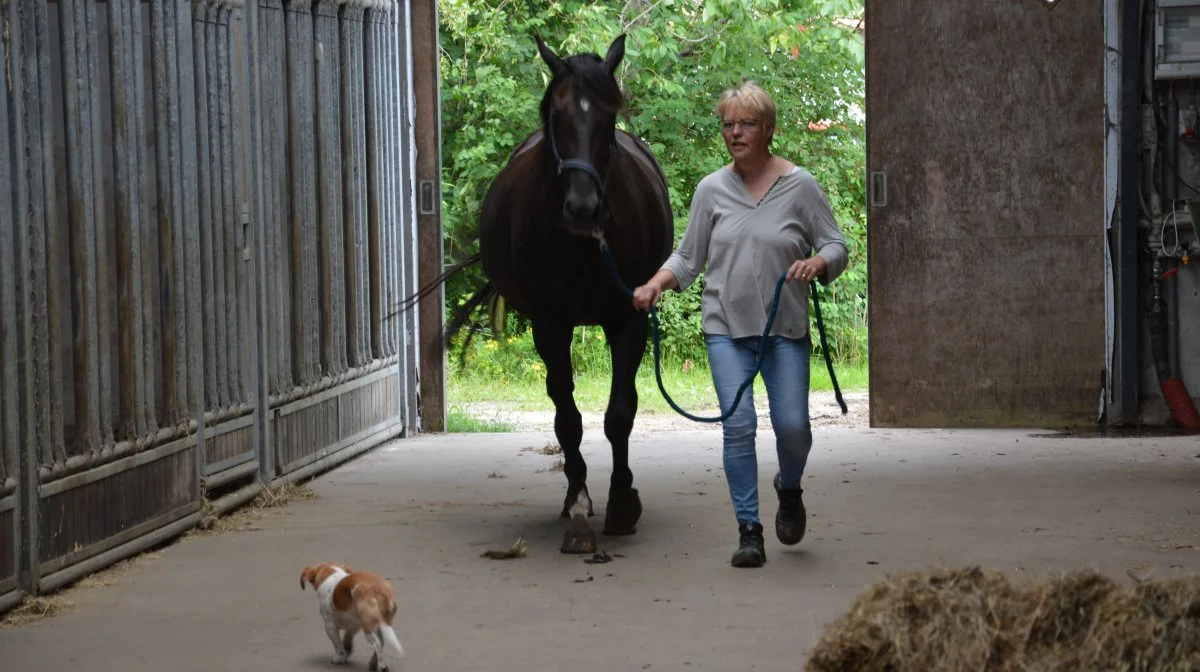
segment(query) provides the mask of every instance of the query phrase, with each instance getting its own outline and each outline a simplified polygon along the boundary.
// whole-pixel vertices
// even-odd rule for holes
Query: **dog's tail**
[[[392,627],[386,623],[380,623],[379,628],[379,635],[384,642],[385,648],[390,645],[396,655],[401,657],[405,655],[404,650],[399,640]]]

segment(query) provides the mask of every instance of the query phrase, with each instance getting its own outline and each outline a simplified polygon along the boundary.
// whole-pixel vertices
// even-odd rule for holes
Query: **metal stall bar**
[[[380,171],[379,180],[381,212],[380,217],[380,305],[381,355],[387,357],[393,353],[393,320],[389,315],[395,311],[395,300],[392,287],[393,273],[392,239],[395,228],[396,204],[393,191],[392,172],[394,161],[394,112],[391,105],[392,85],[392,69],[389,33],[392,8],[392,0],[383,0],[377,4],[377,26],[376,30],[379,59],[377,65],[379,123],[380,141]]]
[[[132,8],[128,0],[107,2],[112,83],[115,219],[117,235],[116,272],[119,313],[117,321],[119,335],[120,439],[131,440],[145,435],[147,427],[144,363],[144,332],[140,308],[143,301],[141,277],[142,271],[141,239],[143,235],[137,175],[138,155],[141,144],[136,120],[142,113],[137,109],[135,70],[132,44],[134,40]]]
[[[62,198],[53,152],[54,141],[54,114],[53,77],[50,66],[51,36],[48,21],[49,4],[40,2],[34,14],[35,24],[34,29],[37,40],[37,57],[41,143],[41,166],[43,176],[45,251],[38,263],[44,263],[44,278],[47,303],[45,308],[48,319],[48,371],[50,452],[56,465],[65,464],[67,457],[64,433],[62,340],[63,342],[63,307],[62,286],[58,276],[58,264],[66,257],[59,209]]]
[[[181,200],[182,211],[177,221],[175,252],[183,266],[183,274],[180,283],[184,299],[181,303],[186,334],[185,376],[183,384],[187,390],[187,412],[197,433],[197,480],[198,484],[206,462],[204,412],[207,407],[205,396],[204,330],[202,259],[197,256],[202,250],[200,224],[200,199],[197,186],[199,178],[197,135],[196,56],[193,12],[197,10],[194,4],[179,4],[174,15],[177,52],[179,126],[176,130],[181,159],[177,176],[180,180],[176,192]]]
[[[216,349],[228,360],[226,370],[229,407],[206,430],[205,462],[203,472],[205,489],[214,489],[258,472],[262,455],[258,441],[262,435],[263,415],[253,415],[255,394],[250,389],[258,378],[251,361],[258,362],[258,333],[248,331],[251,321],[246,311],[254,311],[258,304],[254,295],[258,286],[247,269],[250,252],[247,241],[250,217],[245,174],[249,139],[244,135],[246,97],[243,72],[248,66],[246,52],[239,48],[245,37],[240,18],[241,0],[219,0],[210,10],[212,37],[208,75],[216,84],[215,107],[209,112],[216,115],[215,164],[219,166],[213,185],[223,195],[219,204],[221,225],[213,232],[215,276],[223,288],[225,299],[218,308],[218,319],[224,319],[224,328],[219,332]]]
[[[20,518],[25,500],[17,495],[18,480],[22,478],[21,465],[21,447],[19,367],[17,293],[17,241],[13,205],[17,201],[19,169],[16,165],[10,139],[13,122],[10,118],[9,86],[0,86],[0,522],[0,612],[23,597],[17,586],[17,575],[20,564],[21,534]],[[0,56],[16,59],[17,55],[7,31],[0,31]],[[15,3],[0,6],[3,20],[10,20],[15,12]]]
[[[218,405],[223,411],[233,406],[230,393],[231,371],[229,344],[228,305],[230,298],[226,285],[225,266],[228,246],[225,237],[228,226],[225,203],[230,197],[223,184],[224,170],[222,159],[221,97],[223,86],[219,52],[221,43],[218,25],[223,8],[215,1],[208,5],[204,29],[206,93],[207,101],[206,117],[202,121],[207,126],[208,144],[206,157],[209,170],[211,204],[210,209],[209,236],[211,241],[212,285],[209,289],[215,297],[214,318],[210,330],[214,345]]]
[[[385,240],[389,206],[386,182],[387,141],[386,116],[383,100],[386,95],[384,69],[385,54],[383,40],[384,0],[375,0],[367,9],[367,59],[368,85],[366,103],[368,107],[368,138],[374,159],[369,163],[368,186],[374,213],[369,219],[370,254],[369,258],[372,319],[372,350],[374,358],[381,359],[387,356],[385,319],[386,311],[385,299],[386,289]],[[375,135],[373,142],[370,135],[372,128]]]
[[[134,296],[137,315],[137,328],[141,330],[141,374],[139,380],[142,390],[144,427],[137,438],[151,439],[157,431],[156,392],[158,387],[156,369],[160,356],[158,343],[154,337],[156,316],[155,312],[158,284],[151,272],[156,246],[154,232],[146,195],[149,191],[147,170],[152,170],[150,158],[146,156],[147,127],[145,93],[146,62],[144,56],[144,29],[140,0],[131,0],[127,9],[130,24],[129,61],[132,75],[130,103],[133,111],[130,159],[134,161],[130,171],[131,209],[137,212],[138,221],[131,247],[135,281],[140,291]]]
[[[156,131],[156,170],[157,176],[161,303],[162,384],[164,424],[173,425],[187,420],[189,410],[187,330],[188,326],[186,305],[190,302],[185,281],[187,249],[184,242],[181,151],[180,133],[179,68],[175,16],[181,7],[178,3],[162,0],[155,0],[151,7],[151,32],[154,51],[152,60]]]
[[[97,86],[93,90],[95,97],[91,119],[96,138],[93,144],[93,161],[96,184],[95,277],[97,304],[96,329],[99,341],[98,360],[98,389],[101,397],[99,426],[100,458],[110,459],[116,449],[114,433],[117,429],[121,412],[118,379],[119,332],[116,326],[114,309],[118,289],[115,283],[114,253],[110,244],[114,237],[115,213],[112,209],[112,137],[113,129],[111,90],[101,89],[101,73],[111,65],[110,52],[105,51],[101,38],[101,24],[105,25],[103,35],[106,40],[111,31],[107,26],[107,13],[102,13],[97,3],[89,3],[91,24],[89,28],[95,47],[89,58],[87,76]]]
[[[213,48],[216,55],[218,148],[217,161],[219,166],[221,201],[221,226],[214,238],[220,243],[220,251],[216,256],[220,271],[224,327],[220,335],[226,366],[226,383],[230,406],[244,411],[246,398],[243,389],[241,370],[241,296],[239,279],[241,262],[237,241],[240,222],[234,154],[234,132],[232,114],[234,89],[232,84],[230,22],[233,8],[226,2],[219,2],[216,7]]]
[[[50,282],[48,262],[52,253],[58,251],[58,238],[54,230],[57,223],[57,197],[53,164],[50,93],[42,88],[50,85],[46,5],[40,1],[26,0],[17,3],[17,21],[12,24],[13,40],[18,45],[13,62],[18,111],[18,126],[15,130],[18,160],[18,187],[16,219],[20,233],[17,256],[26,263],[23,267],[26,375],[23,383],[31,432],[26,441],[37,453],[37,461],[45,466],[65,461],[63,441],[60,351],[60,305],[57,283]]]
[[[400,74],[402,81],[403,159],[404,211],[403,252],[401,262],[403,270],[403,280],[401,296],[410,296],[418,290],[418,278],[416,253],[417,237],[416,187],[415,164],[416,159],[413,132],[415,124],[415,105],[413,87],[413,78],[411,20],[408,3],[398,2],[399,37],[401,41],[400,54],[404,66]],[[404,313],[401,328],[404,335],[403,346],[405,356],[401,390],[405,413],[405,422],[409,431],[415,432],[418,428],[419,399],[417,382],[419,362],[417,312],[414,308]]]
[[[313,132],[313,25],[310,0],[288,0],[286,13],[287,69],[288,94],[287,103],[289,156],[292,172],[288,184],[290,188],[292,245],[292,278],[298,290],[293,293],[292,333],[294,340],[295,356],[294,371],[299,385],[307,387],[319,379],[319,311],[317,297],[317,240]]]
[[[395,110],[392,103],[394,67],[392,59],[390,32],[393,3],[389,0],[382,0],[376,4],[377,19],[376,30],[378,52],[376,104],[379,112],[378,122],[380,137],[379,186],[380,192],[379,243],[378,257],[380,281],[378,303],[380,307],[380,356],[389,359],[395,354],[394,318],[389,316],[394,312],[397,301],[394,295],[394,239],[398,211],[395,195],[394,174],[396,149]]]
[[[206,29],[210,9],[207,2],[199,0],[193,4],[193,51],[195,103],[195,134],[197,182],[198,218],[196,230],[199,234],[200,293],[198,298],[202,309],[201,330],[204,397],[201,401],[205,411],[214,411],[222,405],[218,393],[217,356],[214,333],[216,314],[216,298],[213,291],[214,283],[212,224],[214,217],[213,181],[210,160],[211,154],[209,121],[211,117],[208,90],[208,59]]]
[[[174,352],[173,359],[163,349],[163,385],[174,384],[174,423],[196,430],[196,498],[203,483],[206,449],[204,427],[205,398],[204,393],[204,299],[212,300],[202,281],[202,232],[199,208],[197,150],[196,54],[204,51],[194,47],[203,30],[195,30],[193,12],[202,11],[202,7],[168,0],[155,0],[154,13],[161,13],[162,40],[156,40],[155,67],[167,60],[162,93],[155,95],[161,107],[166,96],[166,119],[158,118],[158,174],[169,176],[171,186],[169,192],[160,191],[160,226],[165,239],[168,235],[171,243],[162,242],[163,302],[162,318],[164,347],[168,341],[168,331]],[[162,214],[169,209],[171,221],[162,223]],[[173,360],[172,376],[168,376],[168,360]],[[164,397],[164,406],[171,406]]]
[[[246,113],[247,107],[245,47],[248,27],[244,19],[244,0],[224,0],[229,6],[226,31],[229,72],[230,161],[234,210],[233,214],[230,257],[236,272],[234,278],[237,302],[235,336],[237,371],[235,396],[244,410],[249,411],[254,407],[253,366],[257,359],[253,354],[254,342],[253,321],[249,312],[252,308],[253,279],[250,273],[248,238],[251,221],[250,187],[247,182],[247,151],[249,140]]]
[[[10,494],[15,486],[17,451],[20,442],[17,423],[19,392],[17,368],[20,360],[17,345],[18,328],[16,294],[17,280],[16,276],[15,223],[12,209],[16,200],[17,186],[12,148],[10,140],[11,124],[9,113],[9,86],[0,86],[0,285],[0,448],[0,497]],[[13,54],[7,31],[0,31],[0,54],[6,63]],[[2,15],[6,21],[9,15]]]
[[[365,60],[364,80],[365,84],[364,100],[366,111],[368,249],[367,260],[369,271],[369,300],[371,358],[383,358],[381,320],[382,307],[381,303],[380,230],[382,217],[381,168],[382,163],[380,129],[380,65],[382,57],[379,41],[380,16],[378,10],[372,6],[367,9],[365,16],[366,27],[364,48]]]
[[[286,52],[283,40],[285,27],[283,0],[259,0],[256,6],[258,11],[257,42],[262,50],[254,65],[259,83],[262,163],[258,166],[263,186],[264,211],[261,226],[265,238],[266,254],[265,290],[271,314],[268,324],[269,346],[270,394],[279,394],[293,387],[291,327],[291,295],[294,290],[287,253],[290,237],[288,227],[291,218],[286,186],[291,180],[287,156],[286,117],[284,113]]]
[[[366,148],[364,78],[364,6],[360,0],[351,0],[342,8],[341,41],[342,61],[345,65],[345,76],[342,82],[342,97],[345,103],[342,109],[342,129],[344,150],[347,154],[346,169],[344,173],[345,223],[345,273],[347,289],[347,335],[350,366],[356,367],[364,365],[369,359],[369,336],[367,292],[366,235],[367,208],[366,197]]]
[[[220,82],[221,170],[221,190],[224,194],[224,276],[226,280],[226,354],[229,359],[229,403],[243,412],[247,409],[246,385],[242,372],[242,339],[245,332],[241,322],[242,294],[241,246],[238,241],[241,237],[241,208],[239,172],[240,163],[235,160],[236,126],[233,107],[236,100],[234,81],[233,38],[233,24],[234,2],[222,1],[217,13],[217,71]]]
[[[62,302],[55,264],[62,259],[58,208],[59,198],[53,156],[51,74],[49,68],[49,36],[46,4],[42,2],[22,2],[19,25],[13,29],[24,33],[21,67],[25,126],[17,131],[28,145],[16,151],[27,153],[28,163],[26,169],[27,190],[25,206],[18,205],[17,222],[27,221],[28,245],[22,245],[20,254],[27,257],[29,265],[27,280],[30,284],[27,308],[26,336],[29,340],[26,352],[35,369],[24,382],[25,390],[33,389],[32,410],[39,425],[37,445],[40,465],[47,466],[64,463],[66,459],[63,432],[61,341]]]
[[[404,42],[400,32],[402,28],[402,16],[405,11],[402,2],[396,1],[394,5],[390,24],[393,91],[392,97],[394,112],[395,135],[394,184],[396,204],[396,217],[394,250],[395,258],[393,262],[395,277],[394,281],[395,305],[398,306],[405,296],[404,270],[406,266],[404,262],[405,228],[410,219],[406,210],[408,202],[404,192],[408,183],[405,167],[407,144],[404,140],[408,130],[404,117],[406,107],[403,98],[405,88],[404,79],[406,60],[402,51]],[[405,342],[404,321],[405,315],[397,313],[394,306],[395,353],[398,359],[402,380],[405,374],[406,359],[404,351]],[[404,401],[401,397],[401,413],[403,414]]]
[[[58,4],[62,38],[68,192],[68,214],[70,231],[71,303],[74,320],[73,346],[75,429],[72,452],[78,455],[89,455],[102,446],[101,436],[99,350],[97,275],[97,232],[102,222],[102,210],[96,187],[96,147],[98,130],[95,123],[94,73],[98,44],[94,4],[86,0],[66,0]]]
[[[251,226],[246,235],[254,237],[246,242],[253,249],[252,281],[248,282],[251,322],[254,326],[254,364],[252,377],[256,412],[252,444],[258,467],[256,474],[259,482],[269,482],[274,470],[269,403],[270,389],[277,382],[272,364],[276,357],[271,348],[270,320],[268,316],[270,286],[267,281],[268,240],[270,229],[266,215],[267,181],[264,177],[263,122],[262,115],[263,105],[261,77],[264,68],[261,56],[262,14],[259,0],[250,0],[246,9],[245,52],[241,65],[245,69],[246,115],[248,126],[245,148],[245,157],[248,173]]]
[[[342,67],[339,48],[338,5],[334,0],[317,0],[315,7],[317,102],[317,179],[320,219],[320,270],[322,330],[321,363],[327,374],[336,375],[346,371],[346,289],[344,268],[342,174],[340,74]]]
[[[403,237],[404,225],[408,218],[404,210],[404,149],[403,136],[406,131],[403,121],[403,113],[401,75],[404,63],[400,50],[399,25],[399,16],[402,10],[400,2],[393,2],[387,26],[390,93],[389,98],[390,120],[392,127],[392,156],[391,165],[393,204],[392,242],[390,252],[389,266],[393,273],[391,286],[392,296],[388,313],[392,315],[392,354],[397,357],[399,370],[402,379],[405,371],[403,346],[404,340],[403,317],[396,309],[405,295],[403,291]],[[403,416],[403,401],[401,397],[401,415]]]
[[[357,134],[361,197],[358,227],[358,249],[360,348],[359,355],[363,366],[372,360],[371,284],[370,245],[370,189],[369,182],[371,170],[370,161],[372,157],[369,142],[371,138],[367,127],[369,102],[368,93],[368,76],[366,43],[369,26],[367,16],[368,2],[364,2],[359,16],[362,24],[357,37],[358,58],[355,64],[358,68],[357,93]]]
[[[46,305],[44,284],[36,281],[35,272],[38,266],[35,252],[44,252],[41,161],[37,149],[41,142],[41,124],[45,119],[38,105],[37,39],[33,14],[42,4],[37,0],[20,0],[3,5],[8,11],[10,60],[13,80],[13,158],[15,218],[22,225],[16,226],[14,265],[22,337],[20,347],[24,361],[20,381],[23,421],[20,425],[18,490],[19,535],[19,584],[24,592],[31,593],[38,580],[39,563],[38,489],[40,453],[47,444],[49,406],[44,400],[48,392],[45,388],[46,317],[37,313]]]
[[[392,316],[389,327],[391,334],[391,355],[399,357],[403,335],[400,329],[402,319],[397,309],[404,296],[401,292],[401,242],[404,219],[402,192],[402,135],[403,131],[399,73],[403,64],[398,50],[397,19],[400,9],[400,2],[392,1],[384,31],[387,37],[388,119],[391,131],[390,181],[392,198],[392,221],[389,251],[389,267],[391,272],[389,309],[384,313]]]

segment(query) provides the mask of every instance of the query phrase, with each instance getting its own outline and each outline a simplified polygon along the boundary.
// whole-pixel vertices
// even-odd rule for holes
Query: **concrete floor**
[[[535,452],[553,438],[551,433],[428,436],[391,443],[311,482],[318,498],[274,509],[250,531],[188,538],[124,574],[115,586],[71,591],[74,611],[19,628],[0,629],[0,671],[9,672],[56,670],[308,670],[365,669],[368,655],[360,638],[349,668],[331,666],[313,592],[300,590],[298,575],[306,564],[332,559],[378,571],[393,581],[401,600],[396,629],[409,654],[392,668],[429,671],[626,670],[800,670],[810,646],[863,588],[885,573],[938,565],[978,564],[1035,579],[1049,571],[1094,567],[1127,582],[1127,570],[1155,578],[1200,570],[1200,446],[1195,438],[1040,438],[1023,431],[908,431],[818,427],[806,488],[810,534],[800,546],[784,549],[768,535],[768,564],[760,570],[734,569],[727,563],[737,537],[720,466],[720,430],[637,432],[631,453],[645,511],[637,536],[599,539],[604,551],[622,554],[609,564],[592,565],[557,551],[565,523],[557,517],[565,489],[563,473],[547,470],[557,458]],[[601,431],[589,429],[584,441],[600,525],[610,462]],[[764,518],[771,521],[775,508],[769,484],[776,463],[771,450],[759,451]],[[528,542],[528,557],[504,562],[479,557],[485,549],[509,547],[519,535]]]

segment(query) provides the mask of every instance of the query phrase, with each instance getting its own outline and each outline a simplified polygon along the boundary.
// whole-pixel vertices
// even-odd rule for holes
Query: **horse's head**
[[[609,163],[615,140],[615,121],[624,100],[613,74],[623,57],[625,36],[621,34],[610,46],[604,60],[593,52],[560,58],[537,36],[536,41],[540,55],[550,68],[553,77],[542,99],[540,110],[549,155],[563,191],[563,215],[567,230],[574,234],[588,236],[602,230],[607,213],[605,200]]]

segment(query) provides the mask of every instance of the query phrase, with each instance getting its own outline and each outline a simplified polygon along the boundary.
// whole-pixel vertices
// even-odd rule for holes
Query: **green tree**
[[[616,34],[627,33],[625,59],[617,75],[629,102],[619,124],[651,144],[668,178],[678,237],[682,234],[694,186],[702,176],[728,162],[713,105],[723,89],[751,78],[773,95],[780,112],[774,150],[810,170],[824,186],[851,248],[851,266],[837,284],[819,291],[833,353],[842,361],[859,361],[865,356],[866,276],[863,97],[862,0],[632,0],[597,2],[582,0],[442,0],[441,13],[444,217],[447,264],[475,252],[477,215],[486,188],[515,145],[537,126],[537,105],[550,76],[537,54],[532,35],[538,34],[560,54],[590,51],[603,54]],[[703,361],[703,345],[699,337],[699,282],[682,296],[672,295],[660,305],[664,359]],[[454,279],[446,291],[450,310],[468,297],[479,271]],[[507,325],[519,333],[527,327],[520,318],[510,318]],[[486,327],[486,316],[480,314],[478,327]]]

